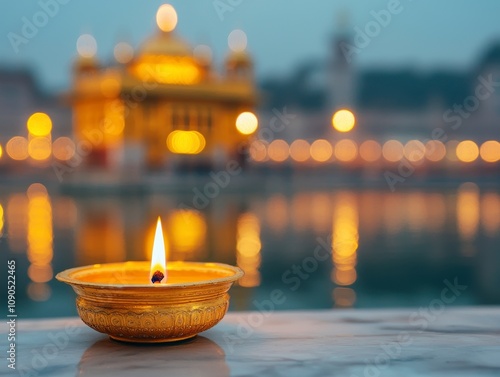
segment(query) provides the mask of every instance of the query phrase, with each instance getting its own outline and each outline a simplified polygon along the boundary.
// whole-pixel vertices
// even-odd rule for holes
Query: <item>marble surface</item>
[[[269,313],[253,312],[228,313],[220,324],[190,341],[172,345],[134,345],[115,342],[85,326],[78,318],[22,321],[17,322],[16,371],[9,370],[3,354],[0,375],[35,376],[118,376],[122,377],[173,376],[344,376],[349,377],[410,376],[500,376],[500,308],[430,308],[411,310],[343,310]],[[5,324],[1,332],[3,346],[7,337]]]

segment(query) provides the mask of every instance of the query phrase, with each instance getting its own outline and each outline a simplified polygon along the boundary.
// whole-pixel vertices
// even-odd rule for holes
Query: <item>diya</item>
[[[72,286],[77,295],[76,304],[79,315],[83,322],[95,330],[109,335],[112,339],[129,342],[153,343],[172,342],[190,338],[214,326],[224,317],[229,305],[229,290],[233,283],[243,276],[243,271],[237,267],[216,263],[178,262],[166,262],[165,251],[160,219],[158,218],[151,262],[131,262],[100,264],[69,269],[57,274],[56,279]]]

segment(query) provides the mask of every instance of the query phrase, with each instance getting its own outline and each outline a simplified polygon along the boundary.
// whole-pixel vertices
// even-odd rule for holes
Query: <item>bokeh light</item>
[[[192,210],[177,210],[172,212],[168,219],[167,224],[169,237],[172,252],[177,252],[183,254],[192,254],[196,252],[205,245],[206,241],[207,225],[204,217],[200,212]],[[179,256],[183,259],[184,259],[184,256]]]
[[[5,210],[5,223],[8,224],[8,236],[6,240],[10,249],[15,253],[26,253],[27,243],[26,234],[27,230],[28,208],[28,197],[23,193],[15,193],[17,194],[10,195]]]
[[[250,155],[253,160],[257,162],[261,162],[266,160],[267,156],[267,146],[265,142],[258,140],[256,140],[251,143],[249,150]]]
[[[343,287],[335,287],[332,293],[332,298],[334,302],[336,307],[352,307],[354,304],[356,300],[356,295],[355,291],[351,288]]]
[[[353,113],[349,110],[345,109],[341,109],[334,113],[332,120],[332,124],[335,130],[342,132],[348,132],[352,130],[355,125],[355,117]]]
[[[38,161],[42,161],[46,160],[50,157],[52,149],[50,139],[46,137],[34,137],[29,142],[28,149],[28,153],[30,157],[34,160]]]
[[[479,155],[479,149],[476,143],[470,140],[466,140],[459,143],[456,148],[456,155],[459,160],[467,163],[475,161]]]
[[[2,158],[3,154],[3,149],[1,143],[0,145],[0,160]]]
[[[141,81],[153,82],[165,84],[186,85],[190,85],[199,82],[200,78],[200,70],[197,63],[189,57],[180,56],[158,55],[142,56],[136,63],[132,65],[132,71]]]
[[[126,42],[120,42],[115,45],[114,50],[114,55],[115,59],[118,63],[125,64],[131,61],[134,55],[134,50],[132,46],[128,43]]]
[[[69,197],[60,196],[55,198],[55,202],[53,205],[53,216],[54,224],[57,228],[66,229],[70,229],[74,227],[77,222],[78,214],[78,210],[74,199]]]
[[[204,136],[200,133],[196,131],[189,131],[175,130],[168,135],[167,140],[167,146],[170,151],[174,153],[181,154],[198,154],[203,151],[206,144]]]
[[[500,233],[500,195],[495,192],[485,192],[482,196],[480,212],[481,216],[481,223],[483,227],[486,234],[490,237],[494,237]]]
[[[270,159],[276,162],[282,162],[286,160],[289,156],[289,147],[287,143],[283,140],[278,139],[271,142],[268,148],[268,155]]]
[[[357,156],[357,145],[353,140],[345,139],[340,141],[335,145],[334,152],[336,158],[340,161],[345,162],[349,162],[354,160]]]
[[[19,136],[15,136],[8,141],[6,145],[6,153],[11,159],[19,161],[24,160],[28,158],[28,141],[26,138]]]
[[[43,283],[47,282],[51,280],[53,276],[53,272],[52,267],[50,264],[46,264],[40,265],[31,264],[28,269],[28,277],[34,282],[39,283]]]
[[[326,140],[322,139],[319,139],[314,141],[311,145],[310,150],[310,154],[313,159],[318,162],[324,162],[330,160],[333,154],[333,149],[330,143]]]
[[[66,137],[60,137],[55,140],[52,145],[52,152],[55,158],[62,161],[67,161],[74,157],[76,148],[74,142],[70,138]]]
[[[170,32],[174,30],[177,24],[178,19],[176,10],[172,5],[168,4],[164,4],[159,7],[156,16],[156,21],[158,26],[162,31],[166,32]]]
[[[28,276],[33,283],[45,283],[49,281],[53,278],[53,271],[51,263],[53,258],[53,238],[52,209],[51,202],[46,187],[39,183],[33,183],[28,188],[26,194],[29,200],[28,205],[28,225],[27,238],[28,242],[27,255],[30,265],[28,268]]]
[[[396,162],[401,160],[404,156],[404,147],[402,143],[396,140],[390,140],[383,144],[382,152],[383,156],[387,161],[392,162]]]
[[[235,29],[229,34],[228,39],[228,45],[230,49],[234,52],[241,52],[245,50],[247,46],[247,37],[245,32],[239,29]]]
[[[482,159],[486,162],[492,163],[496,162],[500,160],[500,144],[499,142],[494,140],[490,140],[483,143],[480,148],[480,154]]]
[[[40,302],[47,301],[50,297],[52,292],[50,287],[48,284],[44,283],[34,283],[34,282],[29,284],[27,290],[27,294],[30,299],[34,301]]]
[[[423,143],[421,141],[417,140],[411,140],[405,144],[404,149],[404,154],[408,161],[413,162],[418,162],[424,159],[425,155],[425,147]]]
[[[467,255],[474,251],[473,247],[470,243],[474,240],[477,235],[480,219],[480,191],[478,185],[472,182],[465,182],[458,187],[457,194],[456,211],[458,231],[463,242],[461,244],[462,252]]]
[[[29,118],[27,122],[27,127],[30,134],[34,136],[45,136],[49,135],[52,129],[52,122],[50,117],[44,113],[39,112],[32,114]]]
[[[39,183],[32,183],[28,188],[26,192],[27,197],[31,200],[32,199],[39,197],[48,197],[48,192],[46,188],[43,184]]]
[[[359,149],[359,153],[362,159],[368,162],[374,162],[380,159],[382,153],[382,149],[379,143],[373,140],[366,140],[361,144]]]
[[[308,142],[304,140],[298,139],[293,142],[290,147],[290,155],[292,159],[298,162],[302,162],[307,161],[310,157],[310,146]]]
[[[92,58],[96,55],[97,51],[97,43],[95,39],[92,35],[88,34],[82,34],[77,40],[76,46],[78,54],[82,57],[85,58]]]
[[[331,244],[333,253],[332,254],[333,267],[331,277],[332,281],[341,286],[347,286],[353,284],[357,278],[356,268],[357,260],[357,254],[359,235],[358,231],[359,221],[358,207],[355,196],[347,192],[340,192],[336,197],[336,205],[333,213],[332,226],[332,239]]]
[[[243,113],[239,114],[236,120],[236,127],[238,131],[239,132],[244,135],[249,135],[253,133],[257,130],[258,124],[258,120],[256,116],[256,115],[251,112],[241,112]]]
[[[252,213],[248,212],[241,215],[237,221],[236,249],[237,255],[237,264],[245,273],[244,277],[239,280],[239,284],[244,287],[254,287],[260,285],[260,274],[259,269],[261,261],[261,257],[260,253],[261,249],[260,230],[260,225],[259,218]]]
[[[425,153],[426,157],[429,161],[436,162],[443,160],[446,155],[446,148],[444,144],[440,141],[438,140],[431,140],[426,143],[425,148],[426,148]]]

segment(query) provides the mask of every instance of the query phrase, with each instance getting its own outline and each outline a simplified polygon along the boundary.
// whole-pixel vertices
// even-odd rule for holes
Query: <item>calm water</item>
[[[392,193],[382,190],[347,190],[299,192],[294,194],[220,195],[201,211],[179,208],[180,203],[188,204],[192,198],[174,195],[106,197],[73,197],[45,191],[43,186],[35,185],[27,190],[0,193],[0,211],[1,255],[6,259],[15,259],[17,267],[17,310],[22,318],[76,315],[73,290],[53,278],[56,273],[70,267],[98,263],[149,259],[156,218],[162,216],[170,260],[213,261],[239,265],[247,274],[232,291],[231,310],[255,309],[255,305],[269,298],[272,290],[281,288],[287,300],[275,309],[313,309],[337,307],[382,307],[427,306],[442,293],[445,278],[468,286],[452,305],[500,304],[500,195],[494,190],[481,190],[473,184],[465,184],[455,189],[436,191],[409,190]]]

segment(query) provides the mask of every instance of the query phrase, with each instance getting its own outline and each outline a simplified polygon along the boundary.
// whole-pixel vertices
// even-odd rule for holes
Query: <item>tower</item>
[[[329,63],[330,82],[329,89],[329,107],[332,112],[342,108],[352,109],[355,107],[356,87],[355,69],[352,55],[348,53],[349,47],[353,47],[352,36],[348,29],[349,21],[347,12],[343,11],[337,15],[336,30],[332,36],[331,55]]]

